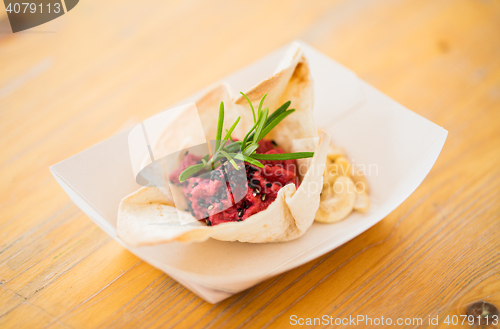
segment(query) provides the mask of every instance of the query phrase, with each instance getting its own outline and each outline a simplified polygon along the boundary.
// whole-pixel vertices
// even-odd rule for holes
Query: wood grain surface
[[[485,301],[500,307],[500,2],[496,0],[410,0],[297,1],[171,0],[166,1],[84,0],[65,16],[25,32],[12,34],[2,4],[0,14],[0,328],[125,328],[210,327],[265,328],[290,326],[291,315],[304,318],[328,315],[340,318],[359,315],[389,318],[425,318],[439,316],[441,328],[469,328],[442,323],[445,316],[466,314],[466,308],[474,302]],[[214,306],[205,302],[166,275],[133,256],[105,234],[72,203],[50,174],[48,167],[145,118],[298,37],[355,71],[360,77],[410,109],[450,131],[441,156],[424,182],[400,207],[368,231],[326,255],[236,295]]]

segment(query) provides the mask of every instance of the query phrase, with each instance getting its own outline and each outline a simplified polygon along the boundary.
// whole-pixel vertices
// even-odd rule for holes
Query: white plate
[[[447,131],[404,107],[361,80],[351,71],[300,41],[310,65],[314,81],[315,103],[314,115],[317,126],[331,134],[333,142],[346,150],[349,158],[355,163],[364,166],[369,175],[371,206],[367,214],[353,213],[344,221],[334,224],[314,224],[305,235],[296,240],[284,243],[264,244],[252,244],[211,240],[201,243],[188,244],[174,243],[148,247],[135,248],[127,245],[116,236],[116,223],[118,204],[122,198],[139,188],[134,179],[128,153],[128,130],[121,133],[55,165],[50,168],[54,176],[76,205],[106,232],[133,253],[152,265],[162,270],[207,301],[215,303],[273,276],[303,264],[332,250],[366,230],[385,217],[406,199],[419,185],[433,166],[445,142]],[[233,91],[246,90],[272,73],[288,45],[222,80],[229,82]],[[201,92],[177,103],[182,105],[194,100]]]

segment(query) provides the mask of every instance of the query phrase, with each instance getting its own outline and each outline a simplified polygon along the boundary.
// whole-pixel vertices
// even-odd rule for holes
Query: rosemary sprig
[[[224,104],[221,100],[220,106],[218,120],[217,128],[215,149],[217,150],[219,148],[222,135],[223,126],[224,118]]]
[[[224,117],[224,102],[220,103],[218,122],[216,133],[215,149],[211,158],[207,154],[202,158],[202,162],[188,167],[179,175],[179,181],[183,182],[192,176],[211,167],[213,169],[215,165],[221,163],[224,157],[236,170],[240,169],[234,159],[247,162],[258,167],[263,167],[263,165],[259,160],[267,161],[309,158],[313,156],[315,152],[304,152],[273,154],[259,154],[255,153],[259,146],[258,142],[263,138],[283,120],[295,111],[294,109],[287,110],[290,105],[290,101],[286,102],[270,115],[268,108],[262,108],[267,94],[264,95],[260,101],[257,111],[257,118],[255,115],[255,110],[250,100],[247,95],[241,92],[248,102],[252,111],[254,121],[254,125],[246,134],[242,141],[233,141],[231,135],[241,118],[240,116],[237,119],[226,133],[223,139],[222,136]]]
[[[266,123],[264,127],[266,127],[272,122],[280,115],[285,112],[289,112],[289,114],[293,113],[294,109],[290,110],[291,111],[286,111],[287,110],[291,102],[289,101],[288,101],[282,105],[267,118]],[[253,139],[254,134],[251,129],[251,131],[249,131],[250,135],[249,134],[248,139]],[[278,122],[276,124],[280,122],[278,120]]]
[[[222,155],[224,155],[237,171],[238,169],[239,171],[239,167],[234,160],[233,157],[231,157],[228,153],[223,150],[221,150]]]
[[[251,102],[246,94],[242,92],[240,92],[246,99],[250,105],[252,111],[253,117],[254,124],[256,122],[255,111],[253,106]]]
[[[249,162],[249,163],[261,168],[265,167],[264,166],[261,162],[251,157],[245,155],[241,153],[234,153],[229,155],[233,156],[235,159],[239,160]]]
[[[309,158],[313,156],[315,152],[294,152],[296,153],[292,153],[270,154],[253,154],[252,157],[253,158],[257,160],[264,160],[268,161],[279,160],[287,160],[294,159]]]
[[[189,167],[184,170],[179,176],[179,181],[182,182],[183,182],[190,177],[195,174],[201,171],[207,167],[207,165],[203,163],[199,164],[196,164]]]

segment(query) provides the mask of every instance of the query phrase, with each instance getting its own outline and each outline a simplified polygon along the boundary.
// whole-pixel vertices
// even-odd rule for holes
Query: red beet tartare
[[[188,209],[194,217],[205,222],[208,226],[228,222],[242,221],[254,214],[266,209],[276,198],[279,190],[284,186],[292,182],[298,187],[299,183],[296,171],[297,167],[295,159],[285,160],[261,161],[265,168],[259,168],[246,162],[243,170],[237,170],[227,161],[212,171],[196,177],[190,177],[184,183],[179,183],[179,174],[188,167],[201,162],[201,157],[191,154],[186,154],[178,169],[170,174],[169,178],[172,182],[182,186],[182,190],[188,201]],[[281,154],[285,152],[272,141],[263,139],[258,142],[259,146],[256,151],[257,154]]]
[[[284,186],[290,183],[299,184],[297,176],[296,159],[313,157],[314,152],[302,152],[286,153],[272,140],[263,139],[275,127],[295,110],[287,110],[291,103],[287,102],[270,114],[268,108],[263,108],[263,104],[267,94],[263,95],[256,112],[248,96],[242,93],[249,103],[254,120],[254,124],[241,141],[234,141],[231,135],[241,118],[239,116],[223,137],[224,103],[220,103],[219,113],[214,150],[213,154],[208,154],[202,157],[186,153],[178,169],[169,175],[171,182],[181,185],[188,202],[188,209],[194,217],[205,222],[207,226],[215,225],[226,222],[235,222],[244,220],[254,214],[266,209],[276,198],[279,190]]]

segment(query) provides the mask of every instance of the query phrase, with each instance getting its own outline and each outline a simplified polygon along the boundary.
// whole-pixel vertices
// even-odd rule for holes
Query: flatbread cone
[[[240,222],[231,222],[210,226],[196,220],[190,214],[175,208],[173,198],[169,188],[144,187],[124,198],[120,203],[117,223],[118,235],[127,243],[134,246],[159,244],[173,241],[190,242],[199,242],[212,238],[224,241],[235,241],[257,243],[290,241],[303,235],[312,224],[319,205],[323,179],[323,175],[330,138],[329,134],[323,133],[319,139],[312,117],[313,101],[313,90],[308,64],[299,45],[293,45],[278,67],[277,73],[255,86],[246,93],[256,109],[263,94],[268,94],[264,104],[272,112],[288,100],[296,111],[275,127],[266,138],[274,139],[285,152],[315,151],[314,157],[299,164],[300,188],[296,188],[295,184],[289,184],[281,188],[276,199],[267,209],[255,214]],[[213,140],[216,132],[219,104],[224,101],[226,115],[224,126],[229,127],[239,115],[241,120],[233,134],[237,138],[242,139],[245,132],[253,126],[252,110],[243,96],[233,97],[227,85],[221,84],[214,88],[195,103],[201,120],[206,139]],[[176,136],[182,136],[181,132],[191,131],[190,121],[184,119],[166,131],[154,148],[160,149],[169,143],[179,142]],[[192,221],[188,224],[181,220],[180,216],[190,217]]]

